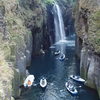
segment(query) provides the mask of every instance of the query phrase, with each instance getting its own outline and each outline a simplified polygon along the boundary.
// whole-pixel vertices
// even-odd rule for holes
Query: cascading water
[[[55,42],[58,42],[60,40],[64,40],[65,36],[65,32],[64,27],[63,19],[61,11],[58,5],[54,4],[53,7],[54,20],[55,30]]]

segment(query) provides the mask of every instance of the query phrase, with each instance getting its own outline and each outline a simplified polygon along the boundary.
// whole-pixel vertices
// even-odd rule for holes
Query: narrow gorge
[[[54,83],[56,83],[59,88],[63,88],[58,85],[61,77],[63,81],[69,80],[69,72],[72,74],[80,74],[81,77],[86,80],[85,86],[94,89],[92,93],[86,88],[86,92],[88,96],[87,90],[95,96],[91,99],[97,98],[94,100],[98,100],[98,96],[98,94],[100,98],[100,43],[100,17],[99,19],[100,11],[100,1],[98,0],[42,0],[0,0],[0,100],[33,100],[27,97],[25,99],[22,95],[23,89],[23,84],[28,74],[28,70],[31,74],[36,73],[36,79],[40,78],[42,72],[42,68],[46,71],[43,71],[45,73],[45,77],[50,78],[49,85],[54,86],[51,82],[54,78],[55,79]],[[36,89],[40,94],[35,93],[34,90],[30,94],[32,98],[34,92],[34,99],[38,100],[50,100],[53,98],[52,100],[63,100],[67,99],[72,100],[83,100],[86,98],[80,99],[82,96],[74,98],[65,93],[65,89],[57,90],[57,87],[52,87],[54,88],[49,87],[51,90],[54,89],[53,93],[50,94],[51,98],[49,98],[48,93],[44,97],[46,98],[41,97],[38,99],[37,98],[42,93]],[[60,58],[56,58],[53,56],[54,50],[61,50],[61,53],[66,53],[66,59],[62,64],[57,61]],[[59,44],[59,40],[65,40]],[[62,81],[60,85],[65,86]],[[42,66],[37,66],[40,62]],[[45,67],[43,67],[48,65],[48,69]],[[47,73],[52,73],[51,76]],[[59,77],[58,80],[55,76]],[[54,72],[54,77],[52,72]],[[85,92],[85,89],[81,88],[84,90]],[[34,68],[31,67],[34,66]],[[52,71],[51,70],[52,67]]]

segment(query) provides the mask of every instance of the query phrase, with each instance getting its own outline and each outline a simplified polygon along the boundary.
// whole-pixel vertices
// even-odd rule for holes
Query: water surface
[[[79,61],[78,60],[76,56],[75,58],[75,35],[73,34],[66,38],[66,40],[62,41],[56,43],[47,50],[46,49],[45,55],[38,56],[34,58],[33,59],[31,66],[29,69],[30,74],[33,74],[35,77],[35,84],[38,84],[35,86],[31,88],[33,89],[29,90],[25,90],[21,95],[21,99],[19,100],[99,100],[99,98],[96,91],[90,89],[83,86],[82,85],[72,81],[69,77],[72,74],[80,75]],[[77,89],[78,90],[78,94],[77,96],[73,96],[67,91],[65,87],[65,83],[66,81],[70,81],[70,83],[74,85]],[[45,91],[42,91],[39,85],[39,82],[40,80],[43,76],[47,79],[48,83],[48,84]],[[55,56],[54,53],[56,50],[60,50],[62,54],[63,53],[64,53],[66,57],[64,60],[65,61],[59,61],[59,56],[61,55]]]

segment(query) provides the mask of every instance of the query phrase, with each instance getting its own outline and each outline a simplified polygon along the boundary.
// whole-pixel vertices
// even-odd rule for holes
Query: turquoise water
[[[35,84],[38,84],[35,86],[33,86],[31,90],[25,89],[23,93],[21,95],[21,99],[19,100],[99,100],[99,98],[96,91],[88,88],[84,86],[82,86],[82,84],[77,83],[73,81],[68,77],[72,74],[74,74],[79,75],[80,73],[79,62],[76,56],[75,55],[75,36],[76,35],[72,34],[70,36],[65,39],[67,40],[61,41],[59,42],[50,47],[47,51],[46,49],[45,55],[38,56],[33,58],[33,60],[30,68],[29,69],[30,74],[33,74],[35,77]],[[66,81],[70,81],[70,83],[74,85],[77,89],[78,91],[78,95],[74,96],[73,96],[67,91],[65,87],[65,83]],[[47,79],[48,83],[47,87],[46,88],[43,92],[39,85],[39,83],[40,79],[44,76]],[[65,54],[66,58],[65,57],[64,61],[59,61],[59,56],[61,55],[55,56],[54,53],[56,50],[60,50],[61,52]]]

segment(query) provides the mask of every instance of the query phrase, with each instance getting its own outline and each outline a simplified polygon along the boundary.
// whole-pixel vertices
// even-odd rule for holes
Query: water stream
[[[76,56],[75,55],[75,34],[73,33],[71,33],[69,37],[65,38],[67,39],[56,43],[53,46],[47,50],[46,51],[45,55],[38,56],[33,58],[33,60],[29,69],[30,74],[33,74],[35,77],[35,84],[38,84],[35,86],[33,86],[31,90],[25,89],[23,93],[21,95],[21,99],[19,100],[99,100],[99,98],[96,91],[91,89],[87,88],[81,84],[77,83],[73,81],[68,77],[72,74],[74,74],[79,75],[80,73],[79,62]],[[70,81],[70,83],[74,85],[77,89],[78,91],[78,95],[74,96],[73,96],[69,93],[65,87],[65,83],[66,81]],[[47,79],[48,83],[47,87],[46,87],[45,91],[41,91],[43,90],[40,88],[39,82],[41,78],[43,76]],[[61,50],[65,55],[66,57],[63,62],[59,61],[59,56],[61,55],[55,56],[54,53],[57,50]],[[63,51],[62,49],[63,47]]]

